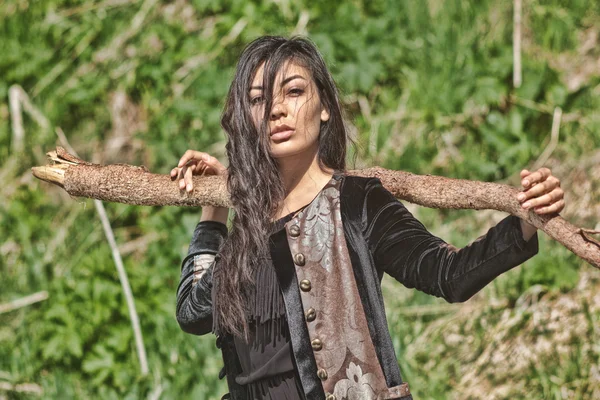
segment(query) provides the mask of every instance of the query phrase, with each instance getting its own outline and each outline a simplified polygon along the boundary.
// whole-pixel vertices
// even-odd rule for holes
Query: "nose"
[[[276,102],[275,104],[274,102],[271,112],[271,120],[276,120],[282,117],[288,116],[287,115],[287,110],[285,105],[281,102]]]

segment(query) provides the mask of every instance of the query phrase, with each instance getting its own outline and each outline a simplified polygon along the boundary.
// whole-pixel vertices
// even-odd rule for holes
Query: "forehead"
[[[298,75],[310,81],[310,72],[306,68],[299,64],[295,62],[291,61],[286,61],[281,67],[278,72],[275,78],[275,87],[279,86],[280,82],[287,77],[295,75]],[[251,86],[264,86],[262,85],[264,74],[264,63],[259,66],[253,78]]]

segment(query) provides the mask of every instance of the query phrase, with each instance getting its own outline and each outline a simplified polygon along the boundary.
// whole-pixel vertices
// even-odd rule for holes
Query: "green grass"
[[[600,26],[600,5],[594,0],[524,2],[523,87],[512,89],[512,2],[451,0],[443,2],[377,0],[343,2],[309,1],[285,2],[200,0],[156,2],[133,0],[119,3],[64,0],[6,0],[0,7],[0,174],[4,182],[0,192],[0,304],[43,290],[49,291],[48,300],[0,316],[0,382],[39,384],[44,398],[147,398],[160,391],[162,398],[218,398],[227,391],[225,383],[216,378],[222,364],[212,336],[197,338],[181,332],[173,315],[180,265],[200,210],[106,204],[119,245],[144,243],[123,257],[140,316],[151,373],[141,378],[127,310],[111,255],[91,201],[69,198],[61,190],[32,179],[28,168],[45,163],[44,153],[57,145],[54,127],[60,127],[84,160],[141,164],[165,174],[188,148],[202,149],[221,157],[225,149],[219,119],[237,56],[245,43],[262,34],[292,34],[303,11],[310,15],[305,31],[320,47],[342,91],[345,103],[358,131],[358,163],[466,179],[508,180],[523,167],[531,166],[548,143],[553,109],[561,106],[564,115],[553,163],[576,161],[600,146],[600,74],[591,72],[577,89],[569,89],[569,79],[587,62],[597,61],[597,49],[579,52],[588,34]],[[446,309],[442,301],[385,280],[388,320],[402,371],[417,398],[526,398],[594,398],[599,392],[598,309],[591,295],[598,286],[597,273],[566,250],[542,235],[539,255],[496,280],[472,301]],[[456,245],[466,245],[492,222],[475,218],[475,213],[420,210],[417,216],[434,232]],[[24,114],[25,151],[14,153],[8,93],[12,84],[21,86],[51,125],[43,130],[28,114]],[[558,352],[538,351],[539,360],[518,364],[512,373],[485,362],[487,355],[500,359],[511,355],[512,346],[533,345],[543,338]],[[531,321],[553,322],[543,309],[530,302],[534,298],[561,311],[564,325],[540,331]],[[598,202],[598,182],[574,180],[573,185],[590,184],[591,203]],[[584,327],[585,335],[563,338],[560,328]],[[247,24],[231,41],[222,42],[238,22]],[[126,138],[118,152],[104,147],[116,137]],[[39,398],[25,393],[1,391],[6,398]],[[189,63],[197,55],[211,55],[207,63]],[[405,313],[413,305],[438,312]],[[138,30],[130,28],[135,15],[144,19]],[[588,213],[579,219],[588,226],[597,222]],[[370,117],[358,100],[367,99]]]

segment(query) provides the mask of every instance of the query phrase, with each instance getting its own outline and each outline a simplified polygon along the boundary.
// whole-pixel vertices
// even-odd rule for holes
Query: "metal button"
[[[326,370],[322,368],[320,368],[317,372],[317,376],[322,380],[326,380],[328,378],[328,374]]]
[[[300,234],[300,229],[298,225],[291,225],[289,229],[289,233],[291,237],[298,237]]]
[[[326,393],[326,400],[336,400],[336,399],[335,395],[334,395],[330,393]]]
[[[311,283],[309,280],[305,279],[300,282],[300,286],[301,290],[305,292],[309,292],[311,289]]]
[[[322,343],[320,339],[313,339],[311,342],[311,344],[312,348],[316,351],[318,351],[322,349]]]
[[[305,258],[304,254],[300,253],[298,253],[294,255],[294,263],[299,266],[304,266],[305,264]]]
[[[307,321],[310,322],[314,321],[316,318],[316,312],[314,308],[310,308],[306,311],[305,316]]]

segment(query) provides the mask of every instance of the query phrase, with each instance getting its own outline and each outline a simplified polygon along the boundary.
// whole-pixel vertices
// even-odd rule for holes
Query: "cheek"
[[[303,125],[306,128],[314,128],[315,126],[320,127],[320,106],[313,101],[308,101],[297,101],[294,108],[296,116],[298,123]]]
[[[264,110],[260,107],[255,107],[251,109],[251,113],[252,119],[255,127],[259,132],[261,126],[264,115]]]

